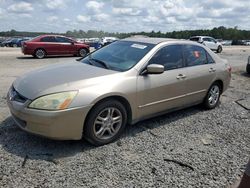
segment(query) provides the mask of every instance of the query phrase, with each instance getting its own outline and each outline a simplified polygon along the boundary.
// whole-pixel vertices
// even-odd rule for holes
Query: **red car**
[[[83,57],[87,55],[89,52],[89,46],[86,44],[77,42],[70,38],[64,37],[65,36],[53,35],[41,35],[31,40],[23,42],[22,45],[22,52],[26,55],[31,55],[40,59],[41,59],[48,55],[75,55]]]

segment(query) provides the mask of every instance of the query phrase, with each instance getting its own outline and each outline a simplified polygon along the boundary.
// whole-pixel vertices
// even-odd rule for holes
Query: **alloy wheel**
[[[79,51],[79,55],[82,57],[84,57],[88,54],[87,53],[85,49],[81,49]]]
[[[99,113],[94,122],[94,135],[98,138],[102,140],[106,140],[111,138],[115,136],[119,131],[122,125],[123,117],[122,119],[122,114],[118,108],[113,107],[109,107],[107,108],[106,108]]]
[[[213,85],[210,90],[209,93],[208,97],[208,101],[211,106],[213,106],[218,102],[220,94],[220,89],[218,85]]]
[[[36,52],[36,54],[35,54],[37,58],[41,59],[45,57],[45,53],[44,50],[40,49],[39,48]]]

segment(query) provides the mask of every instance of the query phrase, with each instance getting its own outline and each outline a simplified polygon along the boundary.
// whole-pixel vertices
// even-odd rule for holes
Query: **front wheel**
[[[82,47],[79,51],[79,56],[84,57],[87,55],[87,50],[83,48]]]
[[[87,119],[84,127],[84,131],[83,133],[85,138],[91,143],[97,146],[104,145],[114,141],[115,140],[119,138],[125,127],[127,122],[127,113],[125,108],[119,101],[113,100],[109,100],[100,103],[95,106],[91,111]]]
[[[221,93],[222,93],[222,90],[220,84],[215,82],[209,89],[206,97],[204,101],[204,105],[206,109],[212,109],[216,107],[218,105]]]
[[[217,53],[221,53],[222,51],[222,46],[218,46]]]

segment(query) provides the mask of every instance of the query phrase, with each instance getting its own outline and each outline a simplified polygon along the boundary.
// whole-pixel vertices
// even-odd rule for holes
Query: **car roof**
[[[129,41],[136,42],[147,43],[154,44],[158,44],[162,42],[178,41],[184,41],[183,39],[179,39],[165,38],[161,38],[145,37],[129,37],[131,38],[122,39],[122,41]]]
[[[52,35],[48,34],[46,35],[40,35],[40,37],[61,37],[70,38],[62,35],[54,35],[50,34]]]
[[[206,36],[193,36],[189,38],[199,38],[197,37],[204,38],[212,38],[214,37]]]

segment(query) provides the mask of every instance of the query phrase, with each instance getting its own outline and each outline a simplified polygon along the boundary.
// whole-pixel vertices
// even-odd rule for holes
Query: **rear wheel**
[[[45,57],[46,55],[46,54],[45,50],[41,49],[37,49],[35,52],[35,57],[38,57],[36,58],[41,59]]]
[[[218,105],[221,93],[222,93],[222,89],[219,83],[215,82],[209,89],[206,97],[204,101],[204,104],[205,108],[209,109],[213,109],[214,108]]]
[[[83,48],[82,48],[80,49],[79,50],[79,56],[84,57],[87,55],[87,50]]]
[[[127,113],[125,108],[119,101],[113,100],[109,100],[100,103],[91,110],[90,114],[89,114],[84,127],[84,137],[91,143],[98,146],[110,143],[119,138],[125,127],[127,122]]]
[[[218,46],[217,53],[221,53],[222,51],[222,46]]]

